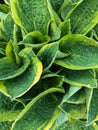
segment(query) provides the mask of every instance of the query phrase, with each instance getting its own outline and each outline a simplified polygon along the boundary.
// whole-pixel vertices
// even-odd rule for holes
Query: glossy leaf
[[[98,54],[98,43],[95,41],[84,36],[77,34],[72,34],[74,35],[69,35],[65,36],[59,41],[59,45],[60,51],[62,51],[64,53],[70,53],[70,55],[68,57],[58,60],[55,61],[55,63],[66,68],[74,70],[82,70],[89,69],[98,68],[98,62],[97,58]]]

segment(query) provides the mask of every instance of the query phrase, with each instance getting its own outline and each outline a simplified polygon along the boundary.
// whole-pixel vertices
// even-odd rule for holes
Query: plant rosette
[[[27,0],[4,0],[6,4],[0,4],[0,130],[98,130],[98,0]]]

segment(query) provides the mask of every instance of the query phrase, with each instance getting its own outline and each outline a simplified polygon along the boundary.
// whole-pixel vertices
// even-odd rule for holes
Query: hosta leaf
[[[61,87],[63,83],[63,78],[65,77],[54,74],[53,75],[51,74],[47,74],[42,77],[44,87],[46,88],[55,87]]]
[[[76,119],[84,118],[85,116],[86,109],[86,105],[84,104],[85,102],[85,97],[84,92],[81,88],[81,87],[74,86],[70,86],[70,89],[69,90],[65,95],[60,105],[59,106],[60,109],[66,114],[70,117]]]
[[[59,25],[62,21],[58,14],[59,13],[56,13],[53,9],[53,14],[54,20],[57,26],[59,26]]]
[[[10,94],[12,98],[16,98],[21,96],[29,90],[33,85],[37,83],[41,75],[42,71],[42,65],[41,63],[35,55],[31,50],[32,49],[27,48],[23,50],[20,52],[20,55],[23,55],[28,53],[29,56],[31,60],[31,63],[30,63],[28,68],[19,76],[15,78],[8,80],[6,80],[3,84],[3,86],[5,86],[7,90],[8,94]]]
[[[50,36],[52,42],[53,41],[58,40],[59,39],[61,34],[61,30],[56,26],[56,22],[53,20],[51,20],[49,27],[49,31],[48,35]]]
[[[72,104],[68,103],[64,103],[59,106],[59,107],[64,113],[65,111],[65,115],[66,114],[70,117],[74,119],[80,119],[84,117],[85,115],[86,109],[86,105],[84,104]]]
[[[81,70],[77,71],[75,70],[63,69],[59,74],[64,76],[64,81],[70,84],[78,86],[83,86],[91,88],[97,87],[97,79],[96,79],[94,70]]]
[[[69,90],[67,92],[64,96],[62,101],[61,104],[66,103],[79,104],[81,104],[85,103],[85,94],[83,89],[80,88],[82,87],[74,86],[70,86]]]
[[[85,94],[83,89],[82,89],[76,93],[69,98],[68,99],[66,102],[68,103],[77,104],[81,104],[85,103]]]
[[[67,123],[64,123],[60,126],[56,127],[56,130],[96,130],[98,129],[93,129],[95,128],[91,125],[92,126],[86,126],[86,121],[76,120],[75,122],[71,124]]]
[[[65,18],[66,18],[72,14],[74,10],[83,0],[74,0],[76,1],[70,0],[64,0],[64,1],[61,7],[59,12],[63,20],[65,20]]]
[[[13,61],[16,62],[15,57],[14,50],[12,44],[12,42],[8,42],[6,48],[6,56],[8,59]]]
[[[11,0],[10,2],[11,6],[11,10],[13,15],[13,17],[16,23],[21,27],[27,32],[31,32],[35,30],[35,31],[39,31],[43,34],[47,34],[48,32],[48,27],[50,19],[51,18],[49,13],[47,2],[46,0],[40,0],[42,1],[37,0],[33,1],[35,0],[28,0],[30,1],[24,0],[20,0],[22,1],[18,0],[17,1],[15,0]]]
[[[45,37],[38,31],[35,31],[31,32],[26,35],[25,36],[23,39],[23,41],[19,43],[22,44],[20,43],[27,44],[36,44],[40,43],[45,42],[44,39],[45,41]]]
[[[57,111],[57,106],[59,102],[59,100],[57,100],[53,97],[55,96],[53,96],[48,93],[59,92],[64,92],[61,89],[57,88],[51,88],[43,92],[33,99],[25,108],[19,115],[15,122],[13,124],[11,130],[18,130],[16,129],[21,130],[21,129],[25,130],[32,129],[32,130],[39,129],[45,129],[46,126],[46,129],[49,129],[56,119],[56,118],[59,113],[58,109]],[[25,128],[24,126],[25,123]]]
[[[5,57],[6,54],[5,53],[6,43],[1,41],[0,44],[0,58]]]
[[[89,125],[93,123],[93,122],[98,120],[98,109],[97,111],[98,105],[98,89],[90,89],[92,90],[86,89],[86,95],[87,109],[87,125]]]
[[[19,25],[18,27],[15,23],[14,26],[13,37],[13,41],[11,42],[14,55],[15,55],[15,60],[17,64],[20,64],[20,59],[18,54],[19,52],[19,48],[18,43],[20,40],[21,38],[22,40],[22,36],[21,29],[19,27]]]
[[[64,96],[62,102],[62,103],[67,102],[67,100],[71,97],[81,89],[81,87],[74,86],[70,85],[70,87],[68,91]]]
[[[98,0],[91,1],[87,0],[82,0],[84,1],[80,4],[79,4],[70,17],[71,24],[72,28],[72,32],[74,33],[87,34],[98,22],[98,9],[97,4],[98,6]]]
[[[98,68],[98,62],[97,58],[98,54],[98,43],[95,41],[84,36],[78,34],[74,34],[72,35],[68,35],[64,37],[59,41],[59,45],[60,51],[62,51],[64,53],[70,53],[70,55],[69,56],[59,60],[56,60],[55,63],[66,68],[74,70],[81,70],[94,68]]]
[[[71,29],[70,20],[66,20],[60,24],[61,33],[61,37],[62,37],[68,34],[71,34]]]
[[[44,45],[49,42],[50,38],[48,36],[44,36],[38,31],[34,31],[29,33],[23,37],[23,41],[21,41],[20,40],[19,45],[26,45],[24,46],[28,47],[26,46],[31,47],[34,49],[39,49]]]
[[[57,52],[56,59],[62,59],[70,55],[70,53],[64,53],[59,50]]]
[[[16,101],[11,101],[10,98],[9,98],[5,96],[0,92],[0,122],[10,121],[14,121],[24,107],[23,106],[22,104]]]
[[[55,127],[59,127],[60,126],[64,123],[65,125],[65,122],[69,120],[69,118],[67,114],[66,114],[62,111],[60,111],[60,112],[55,123]],[[52,128],[50,129],[52,130]]]
[[[56,43],[52,43],[50,44],[44,45],[40,50],[37,55],[40,60],[42,61],[44,69],[46,69],[50,68],[54,61],[55,60],[58,48],[58,44]]]
[[[60,7],[63,3],[64,0],[49,0],[54,10],[57,12],[59,11]]]
[[[0,38],[5,40],[8,41],[11,39],[12,41],[13,39],[13,35],[14,25],[14,21],[13,21],[11,13],[10,12],[1,20],[0,27]]]
[[[6,58],[1,58],[0,61],[0,80],[4,80],[14,78],[20,75],[26,70],[30,63],[30,61],[28,57],[27,56],[23,56],[21,57],[22,61],[21,66],[18,65],[13,62],[7,58],[5,57]]]

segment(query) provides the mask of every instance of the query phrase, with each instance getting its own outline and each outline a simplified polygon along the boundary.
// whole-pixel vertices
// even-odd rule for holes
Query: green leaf
[[[59,127],[64,123],[65,125],[65,121],[66,123],[69,119],[68,115],[66,114],[62,111],[60,111],[60,112],[55,123],[55,127]],[[52,130],[52,128],[50,129]]]
[[[24,36],[26,37],[23,37],[23,41],[20,42],[21,45],[22,43],[26,45],[27,44],[38,44],[46,41],[44,41],[45,39],[45,37],[38,31],[34,31],[32,32],[31,32]]]
[[[59,11],[60,7],[63,3],[64,0],[49,0],[54,10],[57,12]]]
[[[98,6],[98,0],[91,1],[87,0],[82,0],[84,1],[80,3],[74,11],[71,16],[67,18],[70,18],[71,25],[72,27],[72,31],[73,33],[77,33],[84,34],[84,35],[88,33],[98,22],[98,9],[97,4]]]
[[[11,101],[9,97],[7,97],[0,92],[0,122],[10,121],[10,122],[15,120],[23,108],[24,108],[22,104],[16,101]]]
[[[68,99],[66,102],[72,104],[81,104],[85,103],[85,93],[83,89],[80,90],[76,93],[70,97]]]
[[[11,6],[11,10],[13,15],[13,17],[16,23],[25,30],[26,34],[28,32],[36,31],[40,31],[42,34],[46,34],[47,36],[48,32],[48,26],[51,18],[49,13],[47,2],[46,0],[40,0],[42,1],[37,0],[33,1],[35,0],[28,0],[30,1],[24,0],[20,0],[22,1],[18,0],[17,1],[15,0],[11,0],[10,2]]]
[[[61,105],[64,103],[68,103],[77,104],[81,104],[85,103],[85,94],[83,89],[80,88],[82,87],[74,86],[70,86],[70,87],[66,94],[65,94],[61,103]]]
[[[69,84],[78,86],[82,86],[90,88],[94,88],[97,87],[97,80],[95,76],[95,71],[93,70],[80,70],[76,71],[76,70],[62,69],[62,72],[61,70],[59,74],[64,76],[64,81],[68,83]]]
[[[86,95],[87,109],[87,125],[91,125],[94,121],[98,121],[98,112],[97,107],[98,109],[98,89],[86,89]]]
[[[59,25],[59,26],[61,30],[61,37],[62,37],[68,34],[71,34],[71,29],[70,20],[66,20]]]
[[[69,100],[70,98],[71,97],[81,89],[81,87],[74,86],[70,85],[70,87],[68,91],[64,96],[62,102],[62,103],[67,102],[68,98]]]
[[[62,59],[58,60],[55,61],[55,63],[63,67],[74,70],[83,70],[87,69],[98,68],[98,62],[97,58],[98,54],[98,43],[95,41],[91,39],[81,35],[77,34],[72,34],[74,35],[68,35],[64,37],[59,41],[58,40],[59,44],[60,51],[62,51],[64,53],[70,53],[70,55]]]
[[[59,107],[64,113],[65,111],[65,115],[66,114],[71,118],[76,119],[80,119],[84,118],[86,111],[86,105],[84,104],[74,104],[68,103],[64,103],[59,106]]]
[[[63,91],[62,89],[58,88],[51,88],[43,92],[36,97],[28,104],[27,105],[24,109],[19,115],[13,124],[11,130],[15,130],[19,129],[17,130],[26,129],[24,130],[33,129],[31,130],[36,129],[49,129],[56,119],[57,115],[59,114],[59,110],[57,110],[57,106],[59,102],[59,100],[56,100],[51,94],[51,97],[49,93],[58,92],[62,93]],[[24,126],[25,123],[25,128]]]
[[[29,89],[39,81],[42,71],[42,65],[41,63],[35,55],[31,50],[31,48],[26,48],[20,52],[20,55],[26,55],[26,53],[29,57],[31,61],[31,63],[30,63],[28,68],[20,75],[15,78],[9,79],[11,80],[6,80],[3,84],[3,85],[7,90],[8,94],[13,98],[16,98],[21,96],[28,91],[29,91]]]
[[[48,88],[53,87],[61,87],[63,83],[64,77],[62,76],[58,76],[60,75],[49,73],[51,74],[47,74],[43,76],[42,76],[41,80],[42,78],[44,87],[48,89]]]
[[[30,61],[28,57],[24,56],[22,56],[21,59],[22,61],[21,66],[16,65],[16,64],[7,58],[5,57],[6,58],[1,58],[0,61],[0,80],[2,80],[11,79],[16,77],[20,75],[26,70],[30,63]]]
[[[5,56],[6,54],[5,53],[6,43],[1,41],[0,44],[0,58],[6,57]]]
[[[52,42],[53,41],[58,40],[59,39],[61,34],[61,30],[57,27],[55,20],[51,20],[50,22],[48,35],[50,36]]]
[[[10,60],[14,62],[16,62],[16,60],[13,47],[12,42],[8,42],[6,48],[6,57]]]
[[[39,49],[44,45],[50,41],[50,38],[48,36],[44,36],[38,31],[35,31],[31,32],[24,36],[22,41],[19,42],[18,45],[25,45],[27,47],[32,47],[34,51],[36,48],[36,50]]]
[[[60,14],[62,19],[64,20],[70,16],[78,5],[84,0],[64,0],[64,1],[59,11],[59,15]]]
[[[13,36],[14,26],[14,22],[12,18],[11,12],[10,12],[1,20],[0,27],[0,38],[6,41],[13,40]]]
[[[40,50],[37,55],[38,57],[42,62],[44,69],[46,69],[50,68],[54,61],[55,60],[58,48],[58,44],[54,42],[55,43],[48,44],[43,46]]]
[[[64,122],[62,125],[57,127],[56,130],[96,130],[98,129],[93,129],[95,128],[91,125],[92,126],[86,126],[86,121],[76,120],[75,122],[71,124],[67,123]]]

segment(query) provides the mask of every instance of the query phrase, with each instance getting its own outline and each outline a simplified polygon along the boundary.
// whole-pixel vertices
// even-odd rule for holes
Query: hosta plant
[[[5,5],[0,4],[0,130],[98,130],[98,0],[5,0]]]

